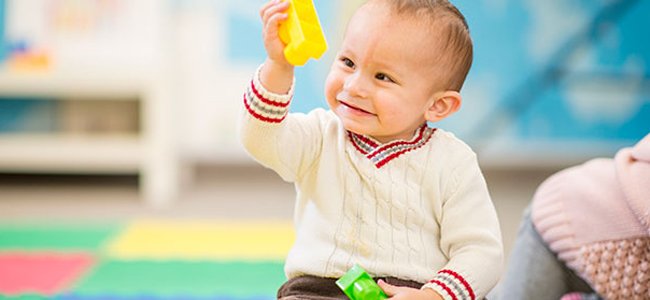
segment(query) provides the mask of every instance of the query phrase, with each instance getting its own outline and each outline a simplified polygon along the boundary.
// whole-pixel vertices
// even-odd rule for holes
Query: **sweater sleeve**
[[[440,249],[450,258],[448,262],[429,283],[425,284],[422,288],[432,288],[446,299],[483,299],[488,292],[496,285],[502,271],[503,263],[503,250],[498,219],[489,194],[486,183],[480,170],[474,153],[462,161],[451,176],[447,196],[444,200],[440,223]]]
[[[295,80],[287,94],[278,94],[270,92],[263,86],[259,79],[260,66],[246,89],[243,99],[244,108],[240,122],[240,139],[245,149],[256,161],[278,173],[284,180],[292,182],[314,162],[320,148],[321,141],[320,124],[317,117],[313,114],[308,115],[300,114],[289,114],[289,107],[293,94]]]

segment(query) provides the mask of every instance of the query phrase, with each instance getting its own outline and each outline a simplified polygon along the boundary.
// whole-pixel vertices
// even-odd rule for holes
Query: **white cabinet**
[[[135,173],[139,175],[143,201],[157,207],[163,207],[171,203],[178,195],[178,160],[174,114],[174,89],[170,69],[168,28],[169,12],[167,1],[149,0],[132,1],[120,0],[112,1],[111,7],[98,7],[107,3],[102,1],[66,2],[53,2],[47,7],[47,1],[33,0],[9,0],[7,8],[7,34],[9,39],[18,39],[21,35],[33,38],[31,45],[46,53],[52,59],[49,67],[33,70],[19,70],[6,65],[0,68],[0,97],[39,97],[59,101],[70,99],[128,101],[138,101],[138,128],[136,132],[101,134],[72,134],[64,132],[31,133],[9,132],[0,133],[0,172],[111,174]],[[79,5],[73,11],[63,5]],[[84,16],[93,16],[99,19],[83,19]],[[30,26],[23,20],[34,20]],[[72,11],[78,15],[68,15]]]

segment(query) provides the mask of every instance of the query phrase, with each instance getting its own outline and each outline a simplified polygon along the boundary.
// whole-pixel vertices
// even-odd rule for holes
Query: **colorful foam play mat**
[[[0,224],[0,299],[118,300],[123,299],[171,300],[176,299],[199,300],[252,300],[275,299],[277,289],[285,280],[283,261],[294,238],[290,223],[282,221],[253,221],[229,222],[174,220],[138,220],[125,224],[36,224]]]

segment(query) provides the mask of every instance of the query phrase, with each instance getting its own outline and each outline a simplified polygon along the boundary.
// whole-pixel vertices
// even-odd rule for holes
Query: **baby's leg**
[[[589,285],[571,270],[550,250],[534,227],[530,217],[530,207],[525,213],[514,245],[508,263],[508,268],[506,272],[496,295],[491,295],[491,299],[495,296],[499,299],[537,299],[541,300],[548,299],[556,300],[561,298],[564,294],[577,291],[590,293],[594,292]]]
[[[278,291],[277,298],[281,300],[332,300],[339,299],[344,300],[349,298],[340,290],[336,284],[336,279],[330,278],[324,278],[306,275],[290,279],[282,285]]]
[[[307,275],[291,279],[281,286],[278,292],[277,298],[281,300],[333,300],[337,299],[346,300],[350,300],[336,284],[337,278],[325,278]],[[390,284],[398,286],[406,286],[414,288],[420,288],[423,284],[411,281],[398,279],[392,277],[382,278],[381,279]]]

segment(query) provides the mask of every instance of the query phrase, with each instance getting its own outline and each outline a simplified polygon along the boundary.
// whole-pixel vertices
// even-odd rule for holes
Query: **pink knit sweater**
[[[582,165],[567,169],[552,176],[540,186],[533,199],[532,213],[533,223],[546,243],[565,263],[590,284],[602,296],[607,299],[650,299],[650,134],[633,147],[620,150],[613,159],[594,159]]]

